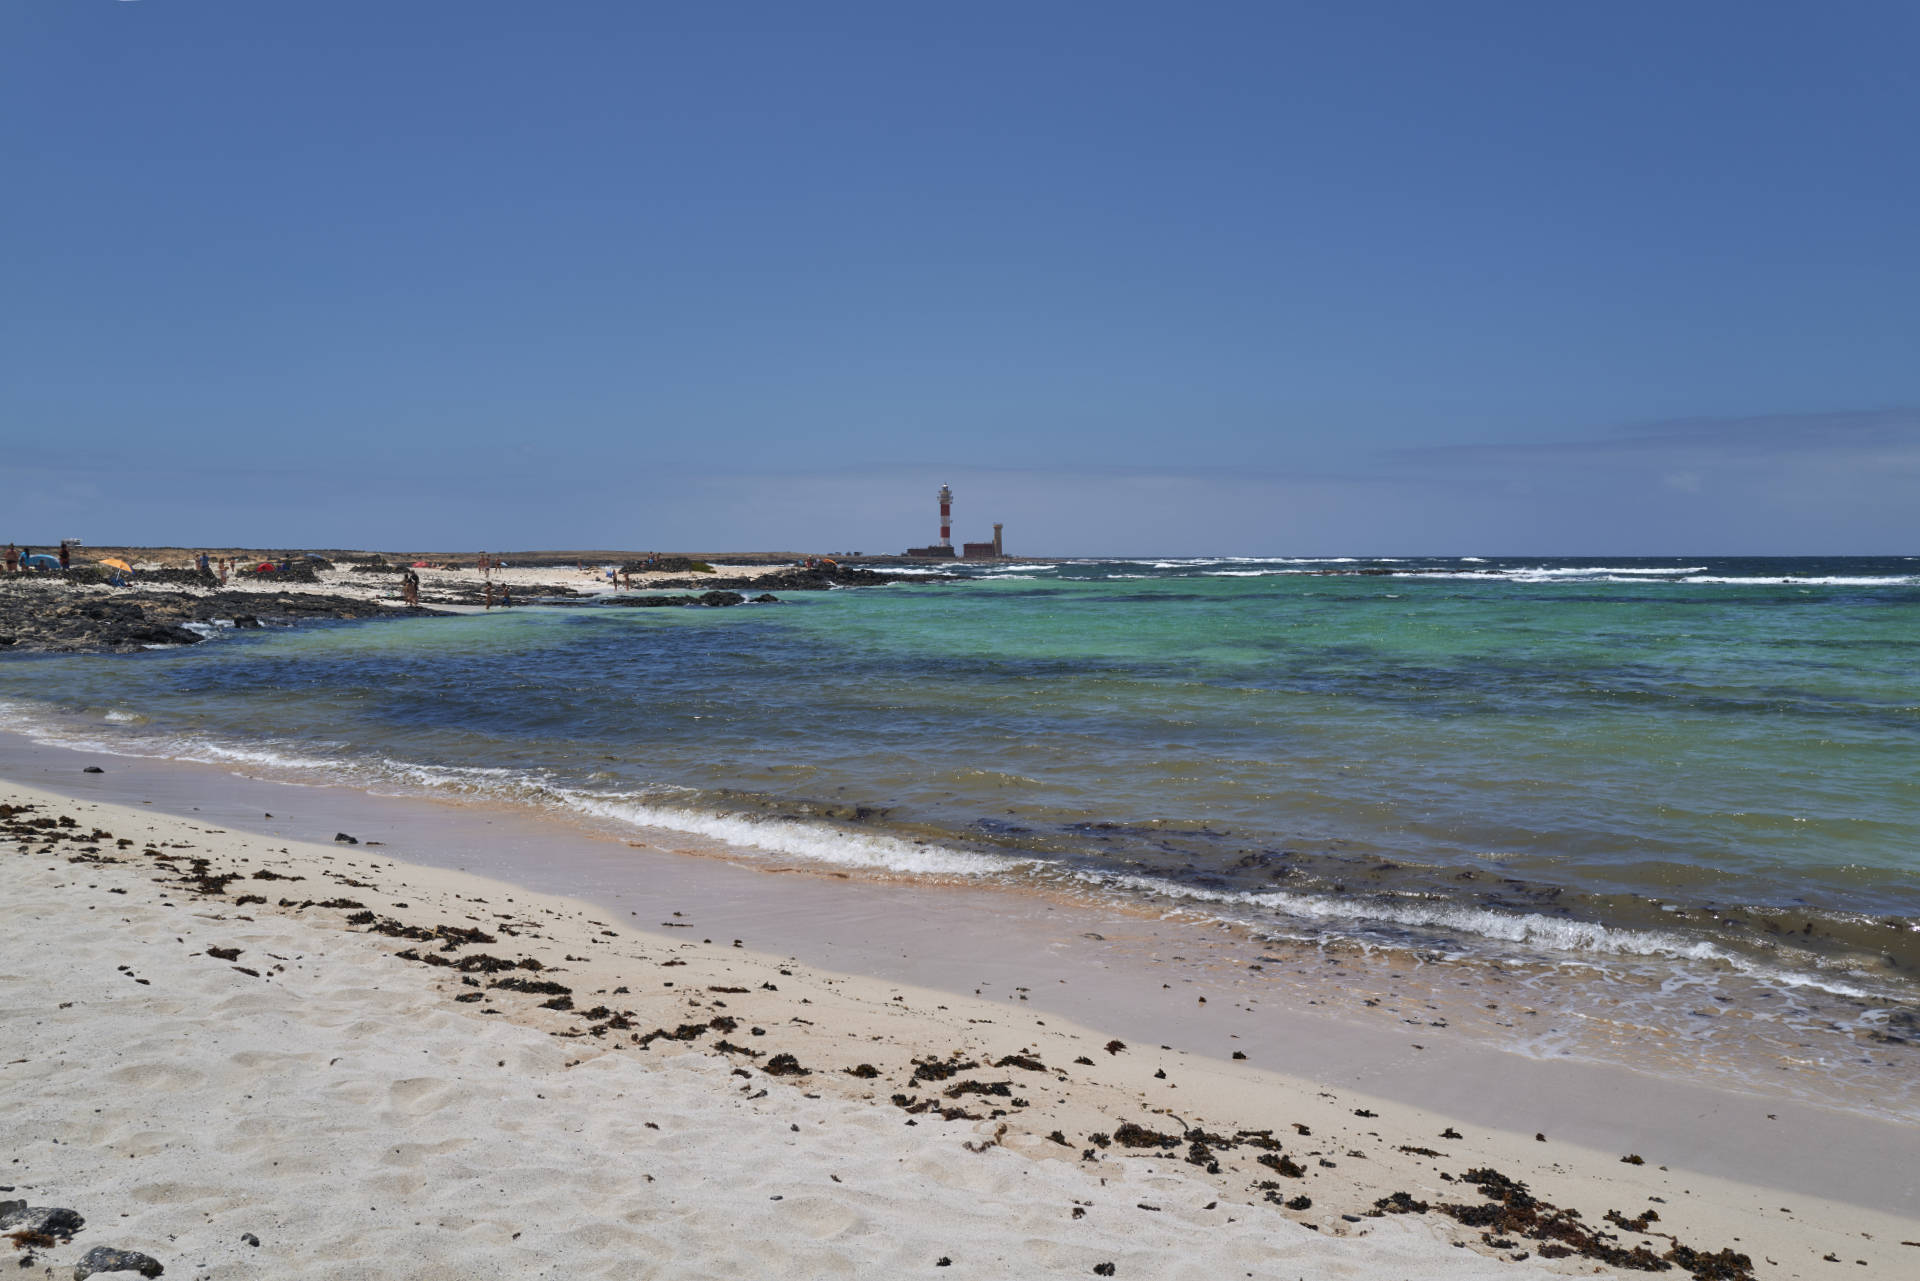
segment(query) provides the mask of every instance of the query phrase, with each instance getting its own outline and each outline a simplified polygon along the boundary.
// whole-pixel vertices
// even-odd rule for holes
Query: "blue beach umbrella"
[[[24,567],[29,568],[60,569],[58,558],[52,555],[41,553],[25,557],[22,563]]]

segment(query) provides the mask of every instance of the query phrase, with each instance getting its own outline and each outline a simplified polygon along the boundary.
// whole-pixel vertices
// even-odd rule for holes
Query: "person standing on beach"
[[[419,603],[419,579],[417,574],[409,568],[402,576],[403,602],[410,607],[417,607]]]
[[[69,544],[65,539],[59,543],[58,556],[60,569],[64,573],[70,569],[70,553]]]
[[[5,572],[9,574],[15,574],[19,572],[20,566],[20,553],[17,547],[10,542],[7,546],[5,552]]]
[[[502,608],[511,608],[512,604],[510,583],[503,583],[501,605]]]
[[[490,610],[494,604],[494,596],[493,587],[490,580],[485,584],[484,591],[484,604],[486,609]]]

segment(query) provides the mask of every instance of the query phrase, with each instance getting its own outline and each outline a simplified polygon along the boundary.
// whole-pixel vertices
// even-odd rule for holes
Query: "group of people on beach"
[[[511,584],[503,579],[497,600],[491,576],[494,569],[507,569],[505,562],[482,551],[478,557],[477,566],[485,581],[483,594],[485,608],[490,610],[497,605],[502,608],[512,608]]]
[[[10,542],[5,549],[4,558],[5,573],[12,574],[27,572],[45,572],[52,567],[35,564],[36,556],[31,547],[18,547]],[[64,573],[71,568],[71,550],[69,542],[63,540],[58,546],[57,557],[59,570]]]
[[[508,567],[502,559],[481,551],[476,558],[475,567],[483,578],[483,604],[485,609],[513,607],[511,584],[503,578],[497,587],[492,577],[495,570],[504,570]],[[416,567],[445,568],[458,568],[457,565],[430,566],[425,562],[415,562],[415,566],[403,570],[400,579],[400,592],[403,604],[408,607],[418,607],[420,603],[421,580]]]
[[[59,572],[66,573],[74,568],[73,555],[74,542],[63,539],[54,551],[36,554],[32,547],[8,543],[4,550],[4,573],[54,573],[55,561]],[[216,579],[220,585],[225,586],[240,563],[236,557],[215,558],[205,551],[194,554],[190,567],[201,575]],[[126,562],[108,559],[95,566],[105,572],[108,585],[118,587],[129,586],[132,571],[122,567]],[[261,562],[260,571],[292,572],[294,561],[290,555],[276,562]]]

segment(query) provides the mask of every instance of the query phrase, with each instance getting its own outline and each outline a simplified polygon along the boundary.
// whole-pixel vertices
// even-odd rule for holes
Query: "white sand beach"
[[[1625,1151],[1544,1138],[1301,1077],[1116,1038],[1061,1017],[1010,1013],[1007,1001],[824,969],[742,945],[708,912],[690,929],[664,900],[624,922],[600,905],[388,856],[365,845],[301,843],[123,804],[6,784],[9,892],[0,908],[0,1005],[8,1031],[0,1130],[13,1197],[87,1216],[74,1241],[27,1251],[57,1269],[98,1244],[149,1253],[176,1275],[203,1277],[823,1276],[1456,1277],[1616,1271],[1546,1240],[1483,1232],[1441,1212],[1380,1214],[1376,1202],[1492,1205],[1468,1171],[1495,1169],[1624,1249],[1747,1257],[1756,1277],[1851,1275],[1907,1276],[1919,1253],[1906,1190],[1875,1206],[1685,1168],[1688,1134],[1630,1164]],[[1883,1187],[1914,1179],[1912,1163],[1874,1174]],[[1169,1144],[1115,1142],[1124,1124]]]

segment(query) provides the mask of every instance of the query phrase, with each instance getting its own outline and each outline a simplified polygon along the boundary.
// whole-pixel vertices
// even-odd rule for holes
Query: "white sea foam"
[[[1685,580],[1692,583],[1774,585],[1850,586],[1920,585],[1920,576],[1883,576],[1861,577],[1838,576],[1804,577],[1783,576],[1779,577],[1729,577],[1701,575]]]
[[[1105,561],[1104,563],[1135,565],[1166,569],[1191,568],[1210,565],[1276,563],[1276,558],[1260,557],[1171,557],[1158,559],[1142,559],[1120,558]]]
[[[1281,892],[1242,893],[1185,886],[1138,875],[1112,876],[1083,872],[1084,877],[1100,885],[1160,895],[1171,899],[1236,907],[1253,907],[1301,919],[1342,926],[1391,925],[1439,930],[1524,947],[1549,958],[1638,957],[1712,962],[1778,986],[1805,987],[1847,997],[1863,997],[1870,994],[1855,986],[1818,975],[1761,965],[1706,941],[1664,932],[1610,927],[1596,923],[1527,913],[1505,913],[1466,905],[1409,899],[1309,895]]]
[[[1004,874],[1032,864],[1032,860],[957,850],[883,835],[854,833],[797,820],[722,814],[555,788],[555,795],[573,810],[641,827],[692,833],[753,850],[803,858],[831,865],[918,875],[977,877]]]
[[[231,765],[299,772],[318,771],[336,771],[350,763],[334,758],[313,757],[267,743],[251,745],[230,745],[199,738],[174,737],[155,741],[150,744],[152,751],[136,753],[206,764]]]
[[[512,790],[531,792],[545,787],[545,779],[540,776],[505,767],[465,767],[433,766],[383,758],[380,764],[381,771],[389,777],[427,788],[461,790],[493,790],[508,787]]]
[[[79,723],[53,723],[41,709],[8,701],[0,701],[0,729],[20,734],[37,743],[76,750],[93,750],[117,754],[107,745],[110,741],[85,732]]]
[[[1597,567],[1585,569],[1526,568],[1420,573],[1420,578],[1535,583],[1588,582],[1637,584],[1650,586],[1667,583],[1686,585],[1732,585],[1887,586],[1920,584],[1920,575],[1872,576],[1830,576],[1712,575],[1704,572],[1705,567],[1678,569],[1631,569],[1619,567]]]
[[[384,785],[556,807],[628,826],[689,833],[747,850],[846,868],[914,876],[993,878],[1057,870],[1058,864],[1029,857],[967,850],[872,832],[854,832],[822,822],[720,812],[648,798],[557,785],[546,776],[510,767],[431,765],[389,758],[368,761],[316,756],[291,745],[265,742],[240,745],[187,736],[139,737],[84,732],[84,723],[13,703],[0,702],[0,726],[52,745],[124,756],[147,756],[270,771],[282,782],[341,781],[382,791]],[[1246,920],[1246,913],[1317,923],[1350,933],[1383,926],[1425,929],[1526,948],[1543,959],[1575,960],[1611,957],[1665,958],[1722,965],[1780,987],[1806,987],[1848,997],[1871,995],[1860,988],[1819,975],[1765,967],[1707,941],[1660,930],[1630,929],[1537,914],[1504,912],[1436,899],[1215,890],[1150,876],[1083,869],[1068,874],[1091,888],[1155,896],[1193,910],[1222,909],[1221,919]],[[142,717],[115,709],[102,719],[119,725]]]
[[[1548,577],[1586,577],[1602,575],[1614,575],[1631,577],[1688,575],[1703,572],[1707,566],[1675,567],[1619,567],[1599,566],[1595,567],[1520,567],[1500,572]]]

